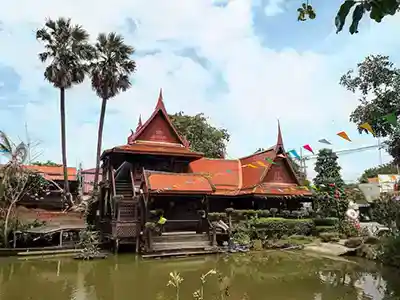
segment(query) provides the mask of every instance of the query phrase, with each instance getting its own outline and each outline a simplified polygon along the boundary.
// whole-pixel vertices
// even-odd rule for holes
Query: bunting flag
[[[257,161],[258,164],[263,167],[267,167],[267,165],[266,165],[261,161]]]
[[[297,152],[297,151],[293,149],[288,152],[288,153],[292,155],[294,157],[299,160],[301,160],[301,158]]]
[[[346,140],[350,142],[351,142],[351,140],[347,134],[346,132],[342,131],[338,133],[337,134],[337,135]]]
[[[375,135],[370,124],[367,122],[366,122],[364,123],[360,125],[359,124],[359,128],[361,128],[366,130],[372,134],[374,137]]]
[[[397,118],[395,113],[392,113],[388,114],[382,117],[386,120],[386,122],[394,126],[397,126]]]
[[[270,164],[276,164],[272,159],[267,157],[267,158],[264,159]]]
[[[303,148],[310,152],[314,154],[314,152],[310,145],[308,144],[307,144],[303,146]]]
[[[320,139],[318,142],[325,144],[332,145],[327,139]]]
[[[285,158],[287,157],[283,154],[278,154],[277,157],[284,158]]]

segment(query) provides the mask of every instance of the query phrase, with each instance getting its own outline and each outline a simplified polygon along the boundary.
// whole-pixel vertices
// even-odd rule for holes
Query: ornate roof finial
[[[165,113],[166,111],[165,107],[164,105],[162,92],[162,88],[160,88],[159,96],[158,99],[157,104],[155,110],[161,109],[162,111],[163,109]]]
[[[275,151],[279,154],[283,154],[284,153],[283,140],[280,125],[279,118],[278,121],[278,133],[277,142],[275,147]]]
[[[141,115],[139,115],[138,126],[137,124],[136,133],[142,126],[142,124]]]
[[[131,133],[129,137],[128,138],[127,144],[129,145],[133,144],[135,135],[134,131],[131,129],[130,128]]]

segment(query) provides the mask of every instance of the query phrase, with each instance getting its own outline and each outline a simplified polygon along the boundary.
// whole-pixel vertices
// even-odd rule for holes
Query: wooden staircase
[[[217,251],[216,247],[213,247],[207,234],[198,234],[195,232],[172,232],[168,233],[164,233],[160,236],[152,236],[152,252],[144,254],[141,257],[146,258],[179,257],[193,255],[202,255],[207,254],[216,253]]]
[[[116,194],[118,196],[123,196],[123,198],[117,201],[118,208],[118,212],[116,220],[112,222],[113,234],[114,239],[119,243],[128,244],[137,243],[137,239],[135,239],[140,233],[139,206],[139,202],[138,197],[133,197],[133,190],[131,181],[126,180],[115,180]]]

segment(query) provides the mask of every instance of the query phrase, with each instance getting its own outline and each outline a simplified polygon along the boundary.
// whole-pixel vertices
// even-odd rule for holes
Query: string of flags
[[[381,117],[385,122],[397,127],[398,123],[396,113],[392,113],[388,114]],[[367,122],[364,122],[358,126],[359,129],[363,129],[370,133],[375,137],[375,133],[372,128],[371,124]],[[352,141],[348,134],[344,131],[339,131],[336,135],[349,142],[353,142]],[[301,159],[300,155],[295,151],[297,150],[291,150],[287,152],[292,155],[295,158],[299,160]],[[313,154],[315,154],[312,148],[309,144],[305,144],[302,148]],[[332,143],[328,140],[324,138],[317,141],[320,143],[328,145],[332,145]]]

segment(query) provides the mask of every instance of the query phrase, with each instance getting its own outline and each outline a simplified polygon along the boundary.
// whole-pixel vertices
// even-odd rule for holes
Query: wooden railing
[[[114,196],[116,196],[116,189],[115,176],[116,172],[113,168],[112,170],[111,178],[112,184],[113,197]]]

